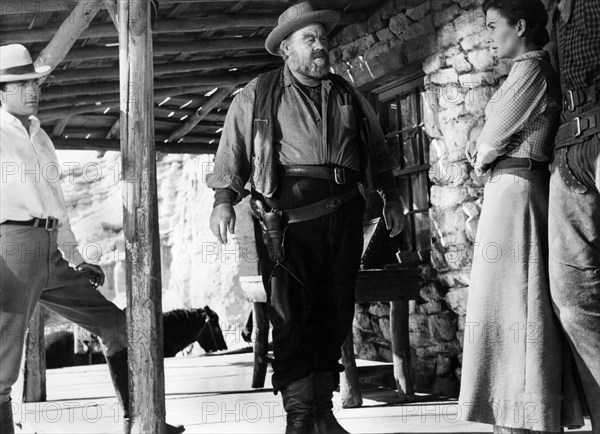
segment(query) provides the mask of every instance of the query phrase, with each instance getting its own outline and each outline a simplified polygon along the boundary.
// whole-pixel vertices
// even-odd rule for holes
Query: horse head
[[[227,348],[219,322],[219,318],[217,314],[207,306],[204,307],[205,319],[205,324],[201,327],[200,331],[196,337],[196,340],[206,353],[221,350],[226,350]]]

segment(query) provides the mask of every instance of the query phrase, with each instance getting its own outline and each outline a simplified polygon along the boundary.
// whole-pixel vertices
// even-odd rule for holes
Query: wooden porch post
[[[163,329],[161,299],[161,283],[156,174],[153,104],[153,55],[150,20],[150,2],[146,0],[123,0],[118,2],[118,15],[120,62],[121,126],[122,178],[128,309],[127,314],[129,346],[130,396],[130,409],[134,418],[133,432],[161,434],[165,432],[165,415],[163,345]]]
[[[30,321],[26,339],[25,360],[24,369],[23,402],[41,402],[46,401],[46,374],[45,351],[44,338],[45,340],[44,325],[44,310],[43,306],[37,305]]]

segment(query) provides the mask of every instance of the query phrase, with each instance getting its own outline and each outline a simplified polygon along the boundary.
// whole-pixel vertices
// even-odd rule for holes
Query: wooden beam
[[[170,33],[193,33],[205,31],[212,31],[262,27],[271,28],[276,26],[278,19],[277,15],[221,14],[217,14],[186,20],[177,20],[179,19],[157,21],[153,29],[153,34]],[[27,44],[51,40],[58,29],[53,28],[30,30],[9,30],[0,32],[0,44],[18,43]],[[100,24],[88,27],[77,39],[116,37],[115,26],[111,23],[106,24]],[[366,20],[366,14],[360,13],[348,13],[342,15],[339,25],[343,26],[354,22]]]
[[[153,30],[154,34],[167,33],[184,33],[189,32],[193,33],[202,31],[262,27],[274,27],[277,22],[277,16],[273,15],[213,15],[183,21],[178,19],[157,21]],[[0,40],[2,44],[17,43],[26,44],[50,40],[59,29],[53,28],[30,30],[12,30],[0,32]],[[118,35],[113,23],[89,26],[86,31],[76,37],[80,39],[113,37]]]
[[[279,59],[273,56],[259,55],[261,56],[249,56],[220,59],[214,59],[197,61],[177,62],[163,63],[154,65],[154,73],[155,77],[167,74],[176,74],[218,69],[240,68],[280,63]],[[71,81],[107,80],[118,79],[119,75],[119,67],[113,68],[71,68],[66,70],[54,72],[50,81],[54,84],[60,84]]]
[[[232,86],[247,83],[261,73],[273,69],[265,68],[264,70],[248,73],[237,73],[209,75],[189,75],[178,77],[175,79],[169,78],[159,79],[155,80],[154,85],[155,89],[164,90],[165,97],[185,93],[205,93],[216,87]],[[118,82],[97,82],[99,83],[58,86],[51,86],[43,90],[43,96],[45,100],[70,98],[74,98],[86,95],[90,96],[94,95],[99,97],[105,94],[113,94],[119,92],[120,87]],[[135,92],[134,87],[131,92]]]
[[[111,127],[109,131],[106,135],[106,139],[110,139],[117,138],[119,137],[120,129],[120,119],[118,119]]]
[[[56,149],[63,150],[89,150],[105,152],[108,151],[120,151],[120,140],[116,139],[89,139],[85,140],[77,139],[53,138],[53,142]],[[162,142],[155,142],[155,146],[156,152],[180,154],[215,154],[217,149],[218,143],[210,144],[203,142],[185,142],[179,143],[165,144]]]
[[[76,106],[64,107],[47,110],[42,110],[38,113],[38,117],[43,124],[59,121],[55,127],[53,135],[60,135],[66,124],[72,116],[87,114],[95,112],[99,114],[108,108],[113,110],[118,108],[118,104],[116,102],[101,105],[93,104],[89,104],[81,106]],[[185,115],[192,116],[195,112],[192,110],[185,110],[173,108],[154,107],[155,119],[158,115],[165,118],[173,111],[175,119],[179,119]],[[205,119],[212,122],[223,123],[225,118],[225,114],[211,113],[206,115]],[[111,137],[106,138],[117,137],[118,127]],[[64,123],[61,127],[57,125]],[[62,129],[57,130],[57,127]]]
[[[178,17],[180,15],[186,11],[191,5],[191,3],[179,3],[172,8],[166,16],[166,18],[170,18],[169,19]]]
[[[34,14],[54,12],[70,11],[78,2],[78,0],[51,1],[43,0],[32,1],[28,0],[23,0],[19,1],[4,1],[0,2],[0,15],[19,15]]]
[[[0,15],[15,15],[34,14],[46,12],[51,12],[70,11],[78,2],[78,0],[59,0],[55,1],[41,0],[22,0],[12,2],[6,1],[0,2]],[[177,4],[183,4],[192,5],[194,4],[215,3],[215,0],[160,0],[160,5]],[[290,0],[268,0],[268,3],[279,3],[286,6]],[[218,3],[236,3],[241,0],[219,0]],[[244,0],[255,3],[265,3],[265,0]]]
[[[69,110],[85,106],[91,110],[85,112],[94,112],[94,108],[101,109],[113,105],[109,103],[119,101],[120,97],[119,94],[106,94],[94,97],[92,96],[86,97],[58,99],[47,101],[40,105],[37,117],[44,121],[49,121],[59,119],[63,117],[65,113],[69,113]],[[189,106],[193,108],[198,108],[205,98],[197,95],[190,95],[195,91],[200,91],[207,92],[206,87],[197,87],[164,89],[155,92],[154,99],[155,103],[159,103],[168,96],[175,100],[186,99],[182,104],[193,98],[194,103]],[[227,109],[229,105],[225,102],[218,106],[219,109]]]
[[[36,14],[28,28],[30,29],[37,28],[41,28],[45,27],[55,12],[51,11],[49,12],[44,12]]]
[[[53,36],[50,42],[39,55],[34,63],[35,67],[50,66],[53,71],[58,64],[62,62],[68,52],[77,40],[87,28],[103,4],[103,0],[84,0],[77,4],[69,16],[62,24]],[[33,32],[38,30],[29,30]]]
[[[52,134],[54,138],[62,135],[64,130],[66,127],[71,118],[71,116],[65,116],[58,121],[54,127]]]
[[[156,154],[154,141],[152,35],[150,24],[150,3],[146,0],[118,1],[120,62],[121,70],[121,130],[122,182],[125,244],[126,250],[127,324],[129,343],[129,367],[130,409],[134,424],[133,432],[165,434],[165,387],[164,378],[162,300],[156,171]]]
[[[233,51],[246,52],[252,50],[264,50],[264,38],[256,37],[251,38],[232,38],[212,39],[174,43],[158,42],[154,43],[154,56],[173,55],[181,53],[195,54],[216,53],[214,52]],[[65,58],[64,62],[70,62],[92,60],[118,59],[118,51],[117,47],[113,47],[95,46],[96,47],[72,48]]]
[[[219,104],[233,92],[234,88],[233,86],[221,88],[212,95],[209,100],[186,121],[186,123],[172,132],[167,139],[168,142],[176,141],[192,131],[205,116],[212,111],[215,106]]]

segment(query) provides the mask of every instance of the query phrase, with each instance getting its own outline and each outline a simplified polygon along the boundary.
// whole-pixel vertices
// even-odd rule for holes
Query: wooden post
[[[344,371],[340,377],[340,390],[342,397],[342,408],[353,408],[362,406],[362,394],[361,394],[353,344],[353,334],[351,329],[341,347],[342,359],[342,363],[344,367]]]
[[[394,376],[396,382],[397,390],[401,402],[409,402],[414,401],[414,391],[411,372],[411,362],[410,347],[408,327],[409,314],[408,309],[408,300],[394,301],[390,302],[390,322],[393,358]]]
[[[43,307],[38,305],[35,309],[30,322],[26,340],[23,393],[23,402],[39,402],[46,401],[46,369],[44,337],[44,318]]]
[[[134,419],[133,432],[165,434],[165,396],[163,350],[163,334],[160,259],[153,110],[153,56],[150,21],[150,2],[143,0],[118,1],[120,62],[122,178],[124,225],[126,252],[126,275],[128,306],[127,315],[129,345],[130,398],[130,410]]]

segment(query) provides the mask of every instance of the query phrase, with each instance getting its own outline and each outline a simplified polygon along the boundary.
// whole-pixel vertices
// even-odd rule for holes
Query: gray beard
[[[309,59],[308,61],[304,61],[298,57],[296,53],[292,53],[288,59],[288,66],[293,70],[301,74],[314,79],[320,79],[324,78],[327,74],[329,70],[329,59],[327,54],[323,59],[325,63],[319,64],[315,63],[315,59]]]

